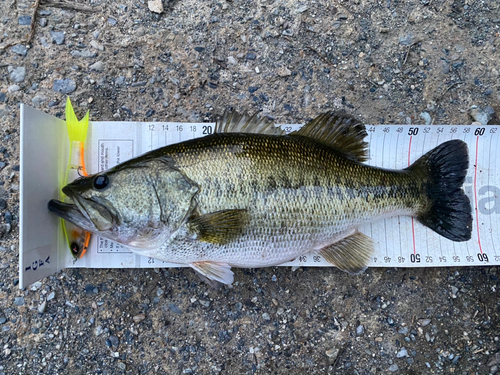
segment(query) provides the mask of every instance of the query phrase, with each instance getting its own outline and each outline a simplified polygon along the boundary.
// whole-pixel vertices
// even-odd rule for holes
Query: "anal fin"
[[[365,270],[372,254],[374,250],[373,242],[371,238],[356,230],[352,235],[347,236],[339,241],[320,250],[319,254],[328,262],[334,265],[338,268],[351,274],[359,274]]]
[[[212,262],[206,261],[204,262],[194,262],[189,264],[190,267],[194,269],[200,278],[212,287],[216,289],[220,288],[221,284],[231,285],[234,280],[234,275],[229,265],[225,263],[217,262]]]

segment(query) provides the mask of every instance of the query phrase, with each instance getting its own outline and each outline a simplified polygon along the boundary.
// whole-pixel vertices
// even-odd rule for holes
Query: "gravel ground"
[[[18,285],[19,146],[19,103],[25,103],[61,118],[66,97],[68,93],[81,112],[89,109],[92,120],[134,120],[211,121],[229,105],[247,112],[259,111],[281,122],[302,122],[328,109],[344,109],[368,123],[467,124],[474,120],[499,125],[500,104],[500,3],[496,0],[347,1],[183,0],[164,1],[161,15],[149,10],[147,1],[43,1],[34,18],[30,1],[4,0],[0,2],[0,111],[2,144],[0,150],[0,374],[147,374],[287,374],[291,373],[384,374],[495,374],[500,366],[498,267],[423,269],[371,269],[359,276],[349,276],[335,269],[303,269],[275,268],[235,271],[237,281],[233,287],[215,291],[200,281],[190,269],[132,270],[69,270],[45,279],[20,292]],[[32,42],[24,42],[34,22]]]

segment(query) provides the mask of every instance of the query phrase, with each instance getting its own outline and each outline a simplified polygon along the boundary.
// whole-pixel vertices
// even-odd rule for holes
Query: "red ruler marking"
[[[415,218],[411,217],[412,227],[412,231],[413,247],[413,251],[415,255],[416,253],[415,234],[414,225],[414,219]],[[408,153],[408,166],[412,165],[411,164],[410,157],[412,140],[412,136],[410,136],[409,146]]]
[[[474,196],[475,214],[476,218],[477,234],[478,241],[480,253],[483,254],[480,237],[479,222],[478,215],[477,194],[477,183],[476,185],[477,177],[477,173],[478,165],[477,167],[478,155],[478,145],[479,135],[476,139],[475,161],[474,170]]]

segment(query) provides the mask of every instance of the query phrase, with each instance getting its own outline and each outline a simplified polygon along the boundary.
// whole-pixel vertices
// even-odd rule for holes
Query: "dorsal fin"
[[[221,119],[216,124],[215,129],[215,133],[248,133],[274,135],[284,135],[285,133],[280,127],[276,127],[273,121],[265,117],[258,117],[257,114],[250,116],[246,114],[242,114],[230,109],[225,111]]]
[[[329,145],[354,160],[361,162],[368,160],[368,144],[363,140],[367,135],[365,127],[363,123],[351,116],[340,112],[327,112],[317,117],[302,127],[300,130],[290,133],[290,135],[294,136],[298,135],[314,139],[322,143]]]

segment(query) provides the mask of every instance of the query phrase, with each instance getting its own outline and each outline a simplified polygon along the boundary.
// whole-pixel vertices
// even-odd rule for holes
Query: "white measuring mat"
[[[450,139],[460,139],[468,143],[470,164],[464,187],[472,205],[473,223],[472,239],[466,242],[454,242],[446,239],[420,224],[415,218],[399,216],[375,222],[358,228],[364,233],[371,237],[375,244],[375,252],[368,266],[375,267],[415,267],[481,265],[500,265],[500,169],[496,166],[500,158],[500,127],[494,126],[451,125],[439,126],[377,125],[367,127],[370,156],[368,164],[382,168],[395,169],[405,168],[434,147]],[[21,271],[28,274],[25,284],[66,267],[113,268],[167,267],[176,265],[137,255],[122,246],[104,238],[93,236],[88,251],[84,257],[75,262],[59,229],[56,216],[49,213],[46,205],[50,199],[57,198],[57,177],[52,181],[47,181],[49,175],[66,166],[67,150],[54,151],[47,142],[52,142],[52,137],[58,139],[59,144],[68,144],[64,121],[24,106],[22,110],[22,137],[21,190]],[[87,170],[91,173],[103,171],[131,158],[163,146],[211,134],[214,128],[214,123],[124,122],[90,122],[86,150]],[[306,254],[290,262],[283,264],[289,266],[332,266],[318,255]],[[44,275],[35,275],[32,265],[41,260],[47,268]],[[299,129],[301,125],[281,125],[288,132]],[[41,128],[46,139],[45,144],[39,140]],[[39,175],[40,171],[47,173],[46,178],[42,180]],[[49,267],[45,261],[50,254],[52,261]],[[40,124],[33,124],[34,117]],[[44,225],[35,224],[45,220]],[[56,160],[43,160],[49,157]]]
[[[423,226],[414,219],[407,217],[396,217],[378,221],[360,228],[362,232],[374,239],[376,251],[369,266],[428,266],[500,263],[500,178],[496,163],[500,158],[498,151],[500,145],[496,127],[458,126],[367,126],[370,154],[369,164],[383,168],[402,169],[439,144],[451,139],[463,139],[469,146],[470,165],[464,188],[473,206],[474,224],[472,239],[467,242],[459,243],[448,240]],[[192,124],[184,123],[153,123],[131,124],[94,122],[92,126],[91,139],[92,150],[91,171],[103,171],[129,158],[166,145],[191,139],[212,133],[215,124],[203,123]],[[101,254],[128,250],[105,239],[99,239],[96,245],[98,249],[91,249],[93,259],[95,251]],[[318,256],[305,255],[286,265],[331,266]],[[156,260],[145,258],[140,263],[156,266],[164,262]],[[300,128],[300,125],[282,125],[285,130],[290,131]]]

